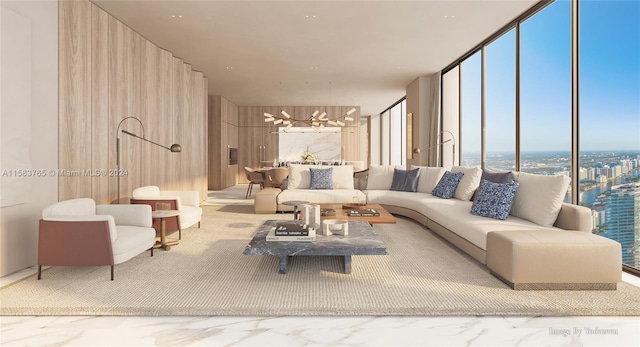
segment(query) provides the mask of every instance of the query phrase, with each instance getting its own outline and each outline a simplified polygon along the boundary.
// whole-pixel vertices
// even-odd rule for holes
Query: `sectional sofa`
[[[340,203],[351,202],[355,196],[362,200],[361,192],[368,203],[380,204],[391,213],[410,218],[425,226],[489,268],[493,274],[515,289],[569,289],[573,290],[596,289],[614,290],[621,279],[621,245],[614,241],[591,233],[592,227],[591,211],[587,208],[563,202],[570,182],[567,176],[548,176],[514,172],[510,173],[495,173],[476,168],[454,167],[449,171],[463,174],[452,197],[447,199],[434,196],[432,192],[447,170],[439,167],[410,167],[418,173],[412,189],[404,190],[392,189],[395,174],[408,172],[404,167],[386,166],[370,166],[367,179],[359,180],[359,186],[347,182],[346,177],[352,182],[352,169],[348,167],[334,171],[334,179],[338,180],[334,189],[309,189],[309,166],[290,167],[289,188],[282,191],[266,191],[258,193],[272,202],[265,212],[283,211],[288,209],[281,203],[290,200],[304,200],[313,203]],[[508,216],[505,220],[485,217],[470,213],[475,195],[483,178],[489,179],[509,174],[518,185]],[[256,209],[260,199],[256,195]]]

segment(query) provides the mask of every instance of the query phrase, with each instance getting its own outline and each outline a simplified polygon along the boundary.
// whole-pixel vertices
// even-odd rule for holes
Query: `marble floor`
[[[419,317],[414,316],[300,317],[225,317],[221,316],[203,317],[178,316],[164,317],[45,316],[1,316],[0,321],[0,346],[7,346],[365,346],[640,346],[640,317],[580,316],[553,317],[485,316]],[[36,273],[34,267],[0,278],[0,287]],[[640,287],[640,278],[623,272],[623,281]],[[209,203],[218,203],[217,199],[235,198],[235,194],[223,197],[210,194]],[[250,201],[237,199],[235,203],[246,203]],[[244,195],[243,186],[236,189]]]

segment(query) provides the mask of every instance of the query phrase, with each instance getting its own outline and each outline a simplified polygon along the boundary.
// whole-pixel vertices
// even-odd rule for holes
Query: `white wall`
[[[30,57],[24,57],[25,61],[30,61],[30,95],[24,97],[31,100],[30,111],[30,123],[26,130],[30,133],[29,152],[32,169],[58,170],[58,144],[58,1],[7,1],[3,0],[0,4],[0,15],[7,10],[20,17],[20,21],[30,25]],[[0,277],[36,264],[37,256],[38,223],[43,208],[58,200],[58,184],[56,176],[47,174],[43,177],[36,177],[29,179],[30,192],[25,203],[0,208]],[[19,40],[18,36],[25,33],[16,30],[11,21],[1,21],[2,40]],[[16,113],[4,107],[0,116],[2,126],[12,126],[16,124]],[[7,67],[3,61],[1,74],[3,87],[1,93],[3,100],[10,95],[6,82],[10,75],[5,73]],[[1,170],[10,170],[15,168],[2,166]],[[0,44],[0,49],[6,49]]]
[[[447,143],[443,144],[443,166],[447,168],[458,165],[460,157],[458,152],[460,147],[459,131],[460,125],[459,86],[460,88],[459,77],[459,66],[443,75],[443,114],[442,125],[443,131],[452,133],[441,134],[440,142],[450,140],[453,133],[454,139]],[[454,151],[455,149],[455,162],[453,162]],[[455,142],[456,147],[453,146]]]

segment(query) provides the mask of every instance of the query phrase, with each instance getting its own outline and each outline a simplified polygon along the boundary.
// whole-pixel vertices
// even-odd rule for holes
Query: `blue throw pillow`
[[[314,168],[310,168],[310,189],[333,189],[333,181],[332,176],[333,168],[321,169]]]
[[[458,185],[464,174],[463,172],[456,172],[446,171],[436,186],[433,190],[431,194],[438,197],[446,199],[452,198]]]
[[[414,169],[410,170],[404,170],[395,168],[392,183],[390,190],[399,191],[417,192],[418,180],[419,168]]]
[[[487,180],[483,179],[478,190],[478,194],[472,205],[471,214],[503,220],[508,218],[511,206],[519,185],[517,182],[507,183],[494,183]]]

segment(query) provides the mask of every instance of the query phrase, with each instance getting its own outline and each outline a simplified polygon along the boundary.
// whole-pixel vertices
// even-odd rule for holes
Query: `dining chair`
[[[267,172],[268,184],[268,186],[275,188],[279,188],[282,189],[283,187],[283,181],[288,177],[289,171],[287,168],[273,168]]]
[[[262,190],[263,187],[264,189],[264,185],[265,181],[263,173],[257,171],[248,167],[244,167],[245,172],[247,180],[249,181],[249,184],[245,198],[248,198],[251,194],[252,188],[254,184],[258,184]]]

